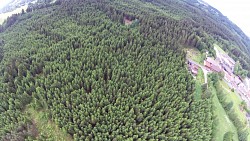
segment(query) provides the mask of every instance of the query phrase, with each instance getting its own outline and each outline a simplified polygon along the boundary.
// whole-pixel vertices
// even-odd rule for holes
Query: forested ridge
[[[226,42],[229,38],[220,34],[221,30],[216,30],[218,34],[199,26],[199,22],[190,19],[190,13],[169,10],[168,8],[176,9],[178,5],[190,7],[185,1],[159,0],[147,0],[143,1],[135,0],[128,1],[108,0],[57,0],[54,4],[49,1],[38,1],[41,3],[29,7],[26,12],[9,17],[0,28],[1,77],[0,90],[0,137],[4,140],[40,140],[51,139],[47,136],[40,135],[35,132],[37,127],[34,121],[26,111],[27,107],[47,113],[49,119],[55,123],[59,128],[67,133],[75,140],[173,140],[210,141],[213,137],[213,121],[211,95],[209,90],[203,89],[200,100],[196,100],[193,94],[195,84],[193,78],[186,69],[184,46],[191,46],[203,50],[212,50],[213,40],[225,45],[230,44],[236,46],[242,43]],[[131,25],[124,25],[124,19],[132,21]],[[244,46],[242,50],[248,48]]]

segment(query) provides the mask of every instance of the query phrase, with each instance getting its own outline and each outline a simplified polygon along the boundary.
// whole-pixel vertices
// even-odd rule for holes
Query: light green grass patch
[[[204,77],[204,73],[201,68],[198,70],[198,73],[196,77],[196,80],[199,81],[200,84],[204,84],[205,80]]]
[[[236,111],[235,112],[238,116],[238,117],[242,122],[247,123],[246,112],[247,111],[245,111],[240,107],[241,105],[242,100],[239,95],[235,92],[232,92],[229,87],[224,81],[220,81],[220,83],[219,83],[222,88],[223,88],[225,93],[227,94],[226,97],[227,102],[232,101],[234,103],[232,108]],[[249,133],[250,134],[250,130],[249,126],[247,126],[248,130]],[[250,135],[248,136],[248,140],[250,141]]]
[[[199,68],[198,73],[196,77],[195,86],[194,96],[195,100],[199,101],[201,98],[202,90],[202,86],[204,83],[204,74],[202,70],[200,69]]]
[[[215,44],[214,43],[214,48],[218,50],[221,54],[229,54],[225,52],[219,45]]]
[[[55,123],[48,119],[48,114],[42,111],[37,111],[30,107],[27,107],[25,111],[30,117],[36,125],[38,129],[39,134],[37,138],[39,140],[45,140],[62,141],[73,141],[72,137],[66,133],[61,130]]]
[[[246,111],[242,110],[240,105],[241,105],[242,100],[238,94],[234,92],[232,92],[228,85],[223,81],[219,81],[221,82],[219,83],[222,88],[223,88],[225,93],[226,93],[226,98],[227,102],[233,101],[232,102],[234,103],[232,108],[234,109],[236,113],[239,117],[242,122],[247,122],[246,115],[245,117]]]
[[[214,132],[215,133],[214,137],[213,137],[215,141],[223,141],[223,137],[225,133],[229,132],[229,131],[234,133],[234,141],[238,141],[238,137],[236,128],[230,120],[221,104],[218,99],[215,88],[213,86],[212,91],[213,98],[212,98],[214,109],[214,114],[216,117],[216,121],[217,127]]]
[[[198,63],[203,65],[203,62],[205,58],[205,54],[202,54],[198,49],[191,47],[188,47],[184,48],[184,50],[187,54],[186,53],[187,57],[188,58]]]

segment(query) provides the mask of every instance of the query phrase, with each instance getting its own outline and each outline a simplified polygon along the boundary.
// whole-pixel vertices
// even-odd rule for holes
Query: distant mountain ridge
[[[192,1],[183,0],[185,1],[189,4],[194,6],[198,6],[200,10],[205,11],[211,13],[211,15],[213,15],[212,19],[216,21],[217,19],[219,23],[224,25],[225,30],[227,30],[231,32],[234,32],[233,35],[229,35],[231,34],[227,35],[232,37],[229,38],[233,39],[234,42],[237,42],[237,45],[241,47],[245,46],[244,47],[249,51],[250,51],[250,38],[244,33],[240,27],[239,27],[225,16],[218,10],[207,3],[205,1],[201,0],[190,0]]]

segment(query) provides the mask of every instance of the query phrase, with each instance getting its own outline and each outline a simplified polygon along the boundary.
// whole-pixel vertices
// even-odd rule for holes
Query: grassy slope
[[[213,103],[215,108],[214,113],[216,117],[216,121],[218,125],[216,130],[215,133],[215,138],[214,136],[215,141],[222,141],[223,139],[224,134],[229,131],[235,133],[234,138],[235,141],[238,141],[237,131],[235,127],[231,121],[230,120],[221,104],[218,99],[214,87],[212,92],[213,94]],[[195,93],[194,95],[196,100],[198,100],[201,98],[200,95],[201,91],[202,91],[201,87],[202,83],[203,85],[204,79],[203,73],[200,69],[196,79]],[[195,61],[200,63],[203,62],[202,57],[202,55],[197,49],[193,48],[186,48],[183,50],[187,51],[187,57],[190,58]],[[239,96],[238,98],[235,94],[231,96],[234,98],[230,99],[235,103],[237,103],[238,104],[234,104],[234,108],[238,107],[235,105],[239,105],[241,101],[240,102]],[[239,114],[238,110],[237,113],[238,114]],[[220,83],[223,84],[223,82]],[[219,47],[218,49],[220,49]],[[229,88],[228,90],[230,90]]]
[[[63,132],[56,124],[49,120],[48,119],[47,114],[46,116],[45,112],[39,111],[39,112],[35,110],[32,108],[27,108],[25,111],[26,113],[30,115],[31,119],[35,122],[38,128],[39,135],[38,138],[37,136],[38,140],[43,140],[48,137],[51,139],[53,139],[55,141],[73,141],[73,140],[68,134]]]
[[[222,49],[221,48],[219,45],[215,44],[214,43],[214,48],[215,48],[219,51],[221,52],[219,53],[227,54],[229,53],[227,53]]]
[[[228,85],[223,81],[220,81],[220,85],[224,90],[225,93],[227,93],[226,98],[227,102],[233,101],[232,102],[234,103],[233,108],[234,109],[241,120],[241,121],[246,122],[245,111],[241,111],[240,109],[240,105],[242,101],[242,100],[238,94],[234,92],[232,92]],[[221,53],[227,54],[226,52],[222,50],[219,46],[215,44],[214,47],[218,49]]]
[[[202,70],[200,69],[199,69],[196,79],[195,85],[195,89],[194,96],[195,100],[200,100],[201,99],[202,87],[201,89],[203,82],[204,84],[204,75]]]
[[[220,141],[223,140],[223,137],[226,132],[230,131],[236,134],[234,136],[235,141],[238,141],[237,131],[235,127],[231,121],[230,120],[221,104],[218,99],[216,93],[214,89],[213,91],[213,95],[214,95],[213,99],[213,103],[215,107],[214,115],[215,113],[215,116],[216,114],[218,127],[215,132],[216,133],[214,138],[215,138],[216,141]],[[235,93],[231,91],[227,84],[223,81],[219,81],[221,86],[228,95],[226,96],[226,100],[229,101],[233,101],[234,105],[233,104],[233,109],[234,109],[236,113],[243,122],[246,122],[245,112],[240,110],[240,105],[242,101],[239,96]],[[202,61],[202,55],[197,49],[191,48],[187,48],[183,49],[187,52],[187,57],[190,58],[195,61],[201,63]],[[200,99],[201,87],[204,78],[203,74],[201,70],[200,69],[196,79],[195,94],[194,93],[196,101],[197,100]],[[227,54],[217,45],[214,46],[221,52]],[[250,135],[248,139],[250,140]]]
[[[215,88],[214,87],[212,92],[213,96],[213,105],[215,108],[214,113],[216,117],[217,128],[215,132],[215,136],[214,137],[215,141],[222,141],[223,139],[224,134],[229,131],[235,133],[234,140],[234,141],[238,141],[237,131],[235,127],[231,121],[230,120],[221,104],[218,99],[216,93]],[[194,94],[195,100],[200,100],[201,98],[202,89],[201,87],[204,82],[204,78],[203,73],[200,69],[199,72],[196,78],[195,89]]]
[[[242,111],[240,108],[240,103],[241,105],[242,100],[237,93],[231,91],[230,89],[224,81],[220,81],[220,84],[221,86],[227,94],[226,97],[226,99],[229,103],[229,101],[233,101],[234,104],[232,108],[233,108],[240,119],[241,121],[246,122],[247,122],[246,115],[245,117],[246,111]],[[248,139],[250,141],[250,136],[249,134]],[[248,130],[250,134],[250,127]]]
[[[233,101],[234,105],[233,104],[233,109],[234,109],[241,120],[241,121],[246,122],[245,111],[241,111],[240,109],[240,105],[242,101],[239,96],[239,95],[234,92],[233,93],[224,81],[220,81],[220,84],[222,88],[223,88],[225,93],[227,93],[226,98],[226,99],[228,102]]]
[[[187,54],[187,58],[189,58],[196,62],[200,64],[203,64],[204,57],[202,57],[206,55],[204,55],[196,48],[191,47],[187,47],[185,48],[184,49],[184,50]]]
[[[229,131],[235,133],[234,138],[235,141],[238,141],[237,131],[235,127],[232,122],[231,122],[224,109],[219,101],[217,96],[216,93],[215,89],[214,87],[212,92],[213,96],[213,103],[215,108],[214,113],[216,117],[217,128],[215,132],[215,138],[214,136],[215,141],[222,141],[223,139],[224,134]]]

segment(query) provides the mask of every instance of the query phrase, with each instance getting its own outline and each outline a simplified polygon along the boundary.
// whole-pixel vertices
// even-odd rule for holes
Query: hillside
[[[0,27],[0,129],[0,137],[4,140],[105,140],[195,140],[209,141],[215,139],[216,123],[213,104],[214,98],[212,91],[215,91],[213,87],[208,88],[196,83],[187,69],[186,60],[186,54],[183,50],[187,47],[195,48],[201,52],[209,51],[214,56],[213,44],[217,43],[233,57],[240,61],[243,68],[249,71],[250,60],[248,55],[249,51],[249,40],[238,27],[233,24],[219,13],[215,14],[211,13],[214,9],[197,1],[153,0],[58,0],[54,3],[40,0],[35,4],[30,5],[27,10],[8,18]],[[239,140],[247,140],[248,133],[243,130],[237,130],[236,134]]]

